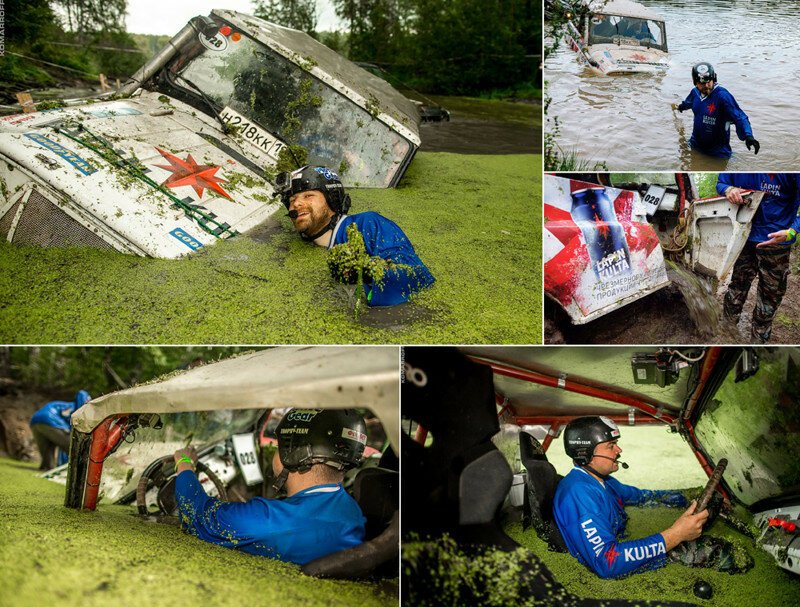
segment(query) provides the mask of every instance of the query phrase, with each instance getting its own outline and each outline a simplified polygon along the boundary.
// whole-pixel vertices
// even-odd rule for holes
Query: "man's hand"
[[[672,109],[682,113],[687,108],[682,107],[682,104],[672,103],[674,104],[671,104]]]
[[[756,245],[757,248],[763,248],[774,245],[778,245],[785,244],[789,241],[792,241],[793,239],[789,237],[789,230],[781,230],[777,232],[769,233],[768,236],[769,240],[761,242]]]
[[[725,191],[725,196],[728,201],[732,204],[741,205],[746,203],[742,195],[750,190],[747,190],[731,186],[729,186]]]
[[[185,470],[195,470],[198,458],[194,447],[185,447],[174,452],[174,457],[176,472],[178,474]]]
[[[745,138],[745,143],[748,150],[751,149],[751,146],[754,147],[754,154],[757,155],[760,149],[760,144],[753,136],[749,136]]]
[[[670,528],[662,532],[665,542],[667,552],[684,541],[694,540],[702,534],[702,528],[710,513],[707,509],[695,515],[696,503],[694,499],[689,507],[675,522]]]

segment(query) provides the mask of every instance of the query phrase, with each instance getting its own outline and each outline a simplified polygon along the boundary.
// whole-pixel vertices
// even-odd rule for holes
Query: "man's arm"
[[[693,105],[693,98],[695,93],[695,89],[693,88],[683,102],[676,106],[676,108],[680,113],[688,109],[691,109]]]
[[[612,478],[615,488],[623,498],[625,505],[633,505],[646,507],[661,504],[676,507],[687,507],[689,502],[682,492],[674,490],[648,490],[639,488],[621,483]]]
[[[741,109],[733,96],[726,90],[721,97],[726,107],[726,112],[736,127],[737,137],[744,141],[748,138],[752,138],[753,134],[749,119],[745,112]]]

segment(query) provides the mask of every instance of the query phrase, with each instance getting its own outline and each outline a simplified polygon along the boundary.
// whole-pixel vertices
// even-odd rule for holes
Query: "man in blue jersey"
[[[759,152],[760,144],[754,137],[747,115],[743,112],[734,98],[725,88],[717,84],[717,76],[712,65],[704,61],[692,67],[692,77],[695,86],[683,102],[673,107],[682,112],[691,108],[694,114],[693,132],[690,141],[691,147],[708,155],[728,159],[732,154],[730,143],[730,125],[734,123],[738,138],[746,143],[748,150],[752,148],[755,154]]]
[[[71,424],[71,415],[91,399],[88,392],[84,390],[79,390],[76,395],[74,401],[51,401],[35,413],[30,420],[31,431],[42,458],[40,470],[49,470],[57,465],[56,454],[56,447],[60,448],[63,454],[61,463],[66,463],[66,455],[69,451]]]
[[[792,236],[788,231],[797,220],[800,192],[797,175],[784,173],[720,173],[716,187],[719,194],[726,197],[732,204],[740,205],[747,202],[743,195],[750,191],[763,191],[765,194],[753,219],[749,237],[733,268],[731,280],[724,298],[724,315],[737,324],[753,280],[758,275],[757,299],[752,318],[751,335],[755,343],[766,343],[770,338],[773,320],[787,288],[790,256],[790,244],[794,242],[797,228]]]
[[[381,258],[399,266],[390,268],[379,283],[373,283],[366,276],[364,286],[368,303],[372,306],[390,306],[406,302],[412,294],[431,285],[434,281],[433,276],[418,256],[408,238],[396,224],[375,212],[367,212],[347,216],[351,201],[338,175],[328,168],[319,166],[306,166],[291,173],[281,173],[276,180],[277,189],[295,227],[303,239],[328,248],[348,241],[347,227],[354,224],[362,235],[368,255]]]
[[[620,434],[616,424],[606,417],[590,416],[574,419],[565,429],[564,439],[566,451],[576,465],[560,482],[555,493],[553,509],[558,527],[571,554],[602,578],[614,578],[664,566],[668,560],[695,566],[713,566],[717,569],[732,572],[736,570],[731,546],[721,540],[706,537],[702,543],[692,542],[700,537],[704,524],[709,516],[709,510],[695,514],[695,501],[690,504],[679,491],[650,491],[623,484],[610,476],[619,469],[618,459],[622,450],[617,444]],[[624,533],[628,517],[623,507],[627,505],[645,506],[663,504],[676,507],[688,507],[669,528],[642,539],[627,540]]]
[[[197,457],[193,448],[177,450],[174,455],[177,475],[175,491],[182,527],[202,540],[255,555],[264,556],[302,565],[332,553],[359,545],[365,539],[364,517],[358,505],[341,485],[346,470],[360,463],[366,442],[366,426],[362,417],[353,410],[291,409],[277,426],[278,448],[273,461],[277,489],[287,491],[284,499],[254,498],[244,503],[223,502],[206,494],[194,473]]]

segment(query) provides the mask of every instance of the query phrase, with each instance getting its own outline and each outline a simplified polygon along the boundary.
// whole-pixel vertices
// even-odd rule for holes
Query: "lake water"
[[[671,67],[662,75],[635,74],[603,77],[578,64],[576,55],[562,41],[545,63],[545,79],[549,81],[548,91],[552,99],[547,116],[557,116],[561,127],[557,143],[565,151],[575,150],[590,165],[604,160],[609,170],[674,170],[678,169],[751,171],[760,170],[798,170],[800,166],[800,147],[797,143],[800,127],[800,38],[797,28],[800,21],[800,3],[771,0],[642,0],[643,4],[665,17]],[[735,135],[735,128],[731,127],[731,145],[735,154],[728,160],[715,159],[689,150],[687,142],[692,130],[692,110],[678,114],[670,105],[682,101],[692,88],[691,67],[701,61],[711,62],[717,72],[719,83],[731,92],[750,119],[754,135],[762,147],[757,157]]]

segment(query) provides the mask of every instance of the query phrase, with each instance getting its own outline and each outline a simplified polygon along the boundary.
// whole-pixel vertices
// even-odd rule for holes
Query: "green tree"
[[[254,12],[255,16],[280,25],[303,31],[311,35],[315,35],[317,23],[316,0],[254,0]]]
[[[414,43],[409,37],[409,27],[413,14],[415,0],[334,0],[334,5],[337,15],[349,24],[349,58],[358,61],[366,61],[385,64],[398,61],[402,57],[409,45]]]

